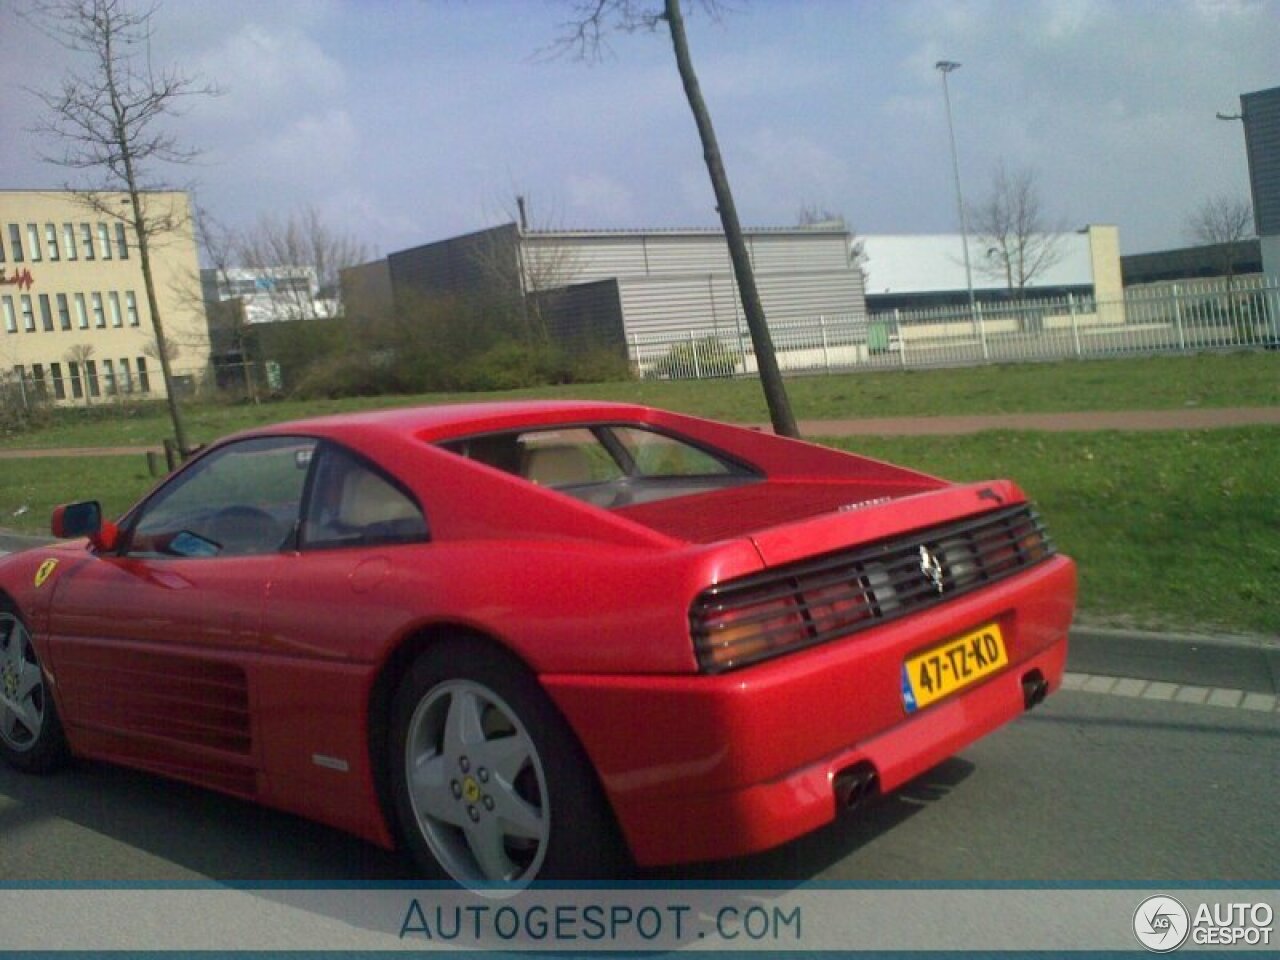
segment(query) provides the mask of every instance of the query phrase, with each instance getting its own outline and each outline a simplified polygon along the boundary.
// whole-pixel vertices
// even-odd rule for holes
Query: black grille
[[[1051,556],[1056,551],[1037,512],[1030,505],[1018,505],[868,545],[795,563],[712,587],[701,594],[691,609],[692,634],[700,663],[707,672],[720,672],[823,642],[940,604],[1016,573]],[[729,635],[741,638],[743,627],[758,622],[765,649],[756,644],[742,658],[715,653]],[[769,644],[776,637],[781,647]]]

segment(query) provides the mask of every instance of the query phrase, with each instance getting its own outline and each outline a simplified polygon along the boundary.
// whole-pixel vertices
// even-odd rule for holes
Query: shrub
[[[717,337],[710,336],[694,341],[684,342],[673,345],[666,355],[655,363],[651,369],[651,376],[667,379],[678,379],[732,376],[737,373],[742,360],[742,354],[737,348],[726,344]]]

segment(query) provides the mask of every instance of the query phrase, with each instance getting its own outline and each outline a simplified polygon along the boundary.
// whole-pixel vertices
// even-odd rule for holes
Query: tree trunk
[[[167,404],[174,430],[174,437],[180,456],[185,458],[190,452],[185,426],[176,394],[169,356],[169,350],[157,297],[151,264],[146,222],[141,209],[142,200],[136,187],[130,181],[129,194],[146,296],[151,317],[163,382],[165,387]]]
[[[759,374],[775,434],[792,437],[800,437],[778,365],[771,336],[760,300],[733,198],[708,110],[702,96],[689,51],[679,0],[665,0],[665,15],[670,31],[678,68],[686,95],[697,126],[745,315],[755,352]]]

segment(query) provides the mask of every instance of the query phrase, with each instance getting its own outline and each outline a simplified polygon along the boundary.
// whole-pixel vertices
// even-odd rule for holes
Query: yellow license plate
[[[996,672],[1008,663],[1003,636],[998,624],[990,623],[908,659],[902,667],[902,693],[907,711],[912,712],[948,696]]]

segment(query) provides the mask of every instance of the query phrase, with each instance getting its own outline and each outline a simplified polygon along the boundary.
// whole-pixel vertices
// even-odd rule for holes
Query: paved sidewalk
[[[841,420],[804,420],[798,425],[805,437],[873,435],[886,436],[957,435],[993,430],[1014,430],[1060,432],[1081,432],[1105,430],[1142,431],[1209,429],[1232,426],[1280,425],[1280,407],[1189,408],[1166,410],[957,415],[908,418],[865,418]]]
[[[1254,425],[1280,425],[1280,406],[1266,407],[1191,408],[1167,410],[1105,411],[1065,413],[981,414],[945,416],[803,420],[798,424],[804,437],[961,435],[991,430],[1008,430],[1064,432],[1111,430],[1144,431],[1199,429]],[[143,446],[0,449],[0,459],[23,459],[59,456],[121,456],[163,452],[158,446]],[[768,430],[769,424],[755,423],[749,426]]]
[[[136,455],[141,456],[149,452],[163,453],[163,448],[159,445],[154,446],[87,447],[41,448],[0,449],[0,459],[30,459],[48,457],[76,456],[91,457]]]

